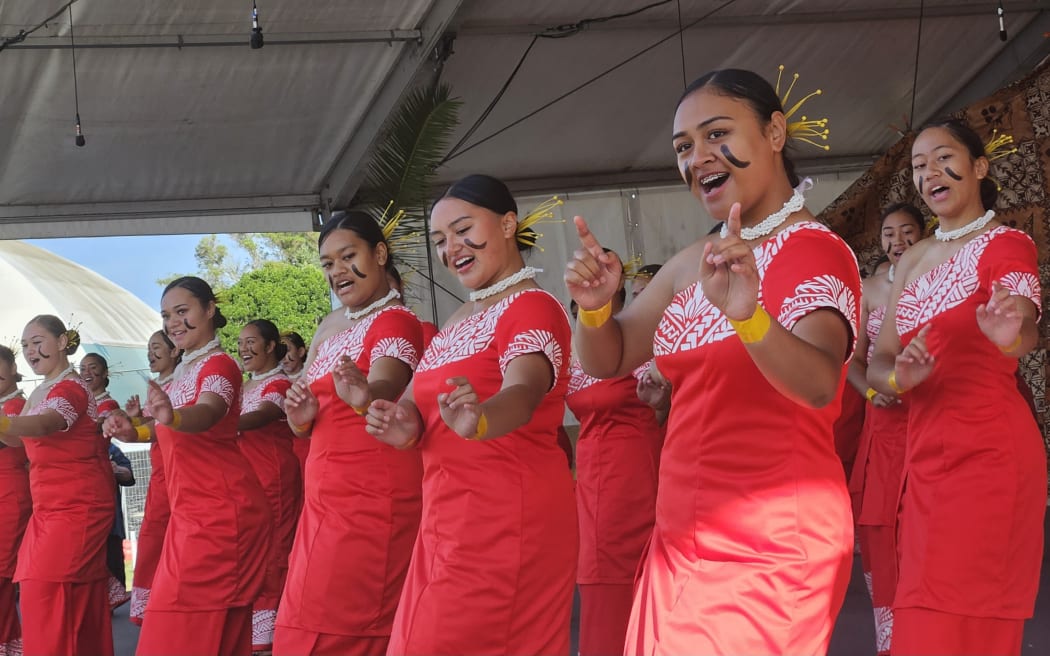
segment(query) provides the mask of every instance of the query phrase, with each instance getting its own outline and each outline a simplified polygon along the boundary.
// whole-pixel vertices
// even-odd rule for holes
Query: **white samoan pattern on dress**
[[[277,614],[276,610],[254,610],[252,616],[252,643],[253,649],[265,647],[270,647],[273,643],[275,628],[275,622]]]
[[[242,388],[241,414],[257,411],[264,402],[272,403],[284,412],[285,397],[272,388],[273,383],[282,379],[291,381],[284,373],[278,373],[268,378],[260,384],[250,388]]]
[[[874,308],[869,312],[868,321],[865,329],[869,340],[869,343],[866,356],[866,361],[870,362],[873,355],[877,338],[883,324],[887,307],[883,304]]]
[[[44,400],[29,411],[28,415],[38,415],[47,409],[58,413],[66,424],[65,431],[70,429],[80,416],[68,399],[62,396],[51,396],[53,387],[47,394]],[[77,384],[84,389],[87,396],[87,416],[93,421],[98,421],[97,405],[93,393],[85,382],[77,378],[55,382],[55,387],[67,380]]]
[[[181,408],[192,404],[197,396],[197,380],[202,369],[207,362],[216,357],[226,357],[223,353],[217,352],[198,359],[178,378],[171,381],[168,392],[173,408]],[[233,407],[234,397],[234,383],[223,376],[214,374],[205,377],[201,384],[200,393],[210,392],[219,396],[227,405],[228,409]]]
[[[567,394],[572,395],[602,380],[591,376],[585,372],[578,360],[574,358],[571,362],[570,367],[570,379]],[[640,381],[648,370],[653,361],[651,360],[644,363],[632,372],[635,379]]]
[[[664,355],[692,350],[708,344],[719,342],[736,334],[725,315],[707,300],[698,281],[676,294],[662,317],[654,338],[654,355]],[[784,299],[777,321],[786,329],[791,330],[796,322],[815,308],[835,307],[849,322],[854,344],[857,336],[856,315],[857,297],[845,282],[832,275],[821,275],[798,284],[793,295]],[[821,224],[809,221],[793,224],[753,250],[760,279],[790,237],[804,230],[815,230],[834,235],[829,229]],[[763,292],[760,284],[757,302],[763,303]]]
[[[343,355],[347,356],[356,362],[363,351],[365,337],[373,324],[383,313],[395,310],[414,314],[404,306],[389,306],[367,316],[354,325],[325,339],[318,348],[315,358],[306,372],[306,381],[311,384],[329,374]],[[369,355],[370,365],[382,357],[391,357],[406,363],[413,371],[420,360],[417,350],[410,341],[402,337],[395,336],[382,338],[377,341]]]
[[[979,262],[986,248],[995,237],[1014,230],[1002,225],[979,236],[963,246],[954,256],[905,286],[898,301],[896,313],[897,334],[902,336],[926,324],[934,317],[961,305],[977,291],[980,285],[979,276]],[[999,281],[1013,294],[1030,298],[1037,308],[1041,308],[1041,292],[1039,278],[1028,272],[1010,272]],[[1026,233],[1015,231],[1029,238]]]
[[[514,300],[528,293],[550,294],[540,289],[528,289],[511,295],[486,309],[440,331],[434,338],[417,371],[423,372],[440,368],[448,364],[464,360],[484,351],[490,346],[495,336],[495,329],[500,318]],[[543,353],[552,364],[554,376],[552,387],[556,385],[563,361],[562,349],[552,332],[540,329],[531,329],[515,335],[505,352],[499,355],[499,364],[502,374],[513,358],[530,353]]]

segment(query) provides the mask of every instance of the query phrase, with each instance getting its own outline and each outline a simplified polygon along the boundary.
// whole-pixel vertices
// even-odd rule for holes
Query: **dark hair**
[[[162,297],[174,288],[181,288],[186,290],[204,306],[211,302],[216,303],[215,312],[212,321],[213,329],[218,330],[227,325],[227,320],[219,308],[217,299],[210,285],[201,278],[194,276],[184,276],[170,282],[163,291]]]
[[[636,276],[647,277],[654,277],[659,271],[662,267],[662,264],[649,264],[645,265],[638,269]]]
[[[181,361],[183,350],[176,347],[164,330],[159,330],[154,333],[154,335],[160,336],[166,346],[173,351],[178,351],[174,359],[176,365],[180,363]]]
[[[920,231],[925,231],[925,218],[920,210],[912,204],[907,202],[898,202],[887,206],[880,212],[880,225],[884,222],[886,218],[895,213],[904,213],[913,219]]]
[[[255,327],[266,344],[275,343],[275,355],[278,362],[284,358],[288,351],[288,346],[282,342],[282,336],[274,323],[265,319],[259,319],[248,322],[246,325]]]
[[[394,263],[392,249],[377,221],[368,213],[359,210],[335,211],[328,221],[323,225],[318,238],[318,250],[335,230],[350,230],[367,243],[373,250],[381,243],[387,247],[388,255],[385,266],[385,270],[397,283],[398,287],[402,286],[402,279]]]
[[[441,198],[455,198],[483,208],[499,215],[504,215],[510,212],[518,214],[518,205],[506,184],[497,178],[483,174],[471,174],[456,181],[447,189]],[[528,237],[538,237],[534,230],[528,228],[519,233],[531,243],[535,240]],[[515,241],[519,251],[528,251],[533,247],[519,239]]]
[[[9,363],[12,367],[16,367],[14,351],[9,347],[0,345],[0,360]],[[15,380],[16,384],[22,382],[22,375],[16,371]]]
[[[106,386],[108,387],[110,380],[108,375],[109,371],[108,361],[101,354],[92,352],[93,353],[87,353],[81,360],[81,367],[87,358],[93,358],[97,360],[102,369],[103,378]]]
[[[296,348],[305,349],[306,345],[305,341],[301,335],[294,331],[284,331],[281,335],[282,340],[286,339],[292,343]]]
[[[978,134],[964,121],[954,118],[941,118],[925,124],[919,131],[919,134],[930,128],[944,128],[958,141],[965,146],[972,159],[976,160],[983,157],[987,157],[984,144]],[[980,196],[983,208],[987,211],[995,206],[999,193],[997,185],[989,176],[980,180]]]
[[[606,253],[610,253],[616,256],[621,265],[621,280],[622,282],[625,271],[622,258],[612,249],[603,246],[603,251]],[[618,289],[615,296],[619,299],[621,306],[626,305],[626,286],[624,285]]]
[[[691,83],[685,90],[679,99],[675,109],[688,97],[699,90],[709,87],[721,95],[740,100],[748,104],[755,113],[763,128],[769,124],[773,113],[784,111],[781,101],[773,87],[761,76],[751,71],[740,69],[722,69],[709,72]],[[787,153],[787,143],[781,154],[785,171],[791,187],[797,187],[800,183],[794,164]]]
[[[80,334],[74,329],[67,330],[63,322],[57,317],[53,315],[38,315],[29,322],[31,324],[35,323],[40,325],[56,338],[66,335],[68,342],[65,352],[66,356],[74,354],[80,345]]]

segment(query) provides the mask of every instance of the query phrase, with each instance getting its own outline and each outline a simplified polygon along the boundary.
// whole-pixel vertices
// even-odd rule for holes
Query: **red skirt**
[[[628,622],[630,617],[634,588],[634,584],[582,584],[578,586],[580,599],[579,656],[603,656],[623,653]]]
[[[82,655],[113,656],[113,647],[107,578],[87,583],[61,583],[33,580],[21,580],[21,594],[23,649],[25,656],[77,656]]]
[[[188,654],[208,654],[216,656],[246,656],[252,652],[252,615],[250,606],[211,611],[147,611],[139,638],[136,656],[184,656]]]
[[[947,654],[954,656],[1020,656],[1022,647],[1024,620],[974,617],[954,614],[921,608],[898,608],[894,610],[895,619],[892,650],[893,656],[939,656]]]
[[[873,526],[861,525],[857,529],[861,550],[865,580],[871,597],[874,615],[876,652],[881,656],[890,654],[893,631],[894,616],[892,606],[896,588],[897,573],[896,528],[891,526]]]
[[[14,582],[9,578],[0,578],[0,656],[12,656],[22,653],[21,628],[17,608]]]
[[[273,656],[385,656],[390,636],[358,636],[321,633],[285,626],[279,626],[274,635]]]

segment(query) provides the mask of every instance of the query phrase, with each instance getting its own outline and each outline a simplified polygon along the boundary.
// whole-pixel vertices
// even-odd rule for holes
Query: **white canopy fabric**
[[[318,211],[345,205],[359,186],[384,120],[411,85],[445,80],[464,102],[457,141],[466,134],[509,78],[505,93],[460,151],[437,172],[443,182],[477,170],[505,178],[522,194],[568,189],[616,189],[673,183],[675,175],[669,137],[673,109],[684,83],[713,68],[732,66],[755,69],[775,79],[778,64],[801,75],[793,98],[820,87],[825,93],[805,106],[806,115],[830,117],[832,151],[798,150],[804,171],[862,170],[897,137],[889,125],[911,114],[913,79],[917,79],[914,115],[916,123],[982,96],[1027,72],[1050,51],[1050,11],[1045,2],[1006,2],[1008,42],[1000,42],[994,3],[983,0],[759,0],[666,2],[631,16],[596,23],[587,20],[634,11],[654,3],[640,0],[257,0],[266,43],[259,51],[248,48],[251,1],[79,0],[72,5],[80,108],[87,146],[73,145],[74,101],[69,16],[65,12],[25,40],[0,51],[0,238],[112,234],[292,230],[310,227]],[[63,0],[32,2],[0,0],[0,38],[30,28],[62,6]],[[578,33],[558,39],[538,38],[523,59],[534,35],[556,25],[584,24]],[[921,7],[921,50],[915,58]]]

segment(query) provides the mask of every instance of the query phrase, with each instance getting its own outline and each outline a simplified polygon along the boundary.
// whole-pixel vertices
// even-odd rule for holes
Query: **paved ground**
[[[873,653],[874,633],[872,613],[862,577],[858,557],[855,561],[853,574],[845,603],[839,616],[831,642],[829,656],[867,656]],[[1050,653],[1050,556],[1044,555],[1040,590],[1034,616],[1026,625],[1023,656],[1044,656]],[[114,636],[116,656],[133,656],[139,629],[128,621],[128,604],[114,614]],[[572,653],[576,652],[575,634],[577,627],[577,619],[574,614]],[[1047,525],[1047,544],[1050,545],[1050,516]]]

